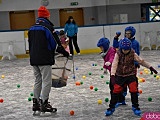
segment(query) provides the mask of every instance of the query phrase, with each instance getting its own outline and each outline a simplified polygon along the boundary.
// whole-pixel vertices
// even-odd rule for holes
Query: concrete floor
[[[72,77],[74,72],[69,72],[69,78],[66,87],[60,88],[52,88],[49,101],[50,101],[52,105],[58,109],[57,113],[52,115],[50,113],[46,113],[40,116],[33,116],[32,107],[32,101],[28,101],[28,98],[33,98],[30,94],[33,90],[34,78],[32,68],[29,64],[29,59],[20,59],[12,61],[0,61],[0,75],[4,75],[4,78],[0,78],[0,99],[4,99],[4,103],[0,103],[0,120],[53,120],[51,119],[58,120],[140,120],[140,117],[134,115],[131,108],[130,95],[128,92],[126,99],[127,105],[118,107],[112,116],[107,117],[103,114],[108,107],[109,102],[105,102],[105,97],[110,99],[109,88],[108,84],[105,83],[109,80],[109,75],[104,75],[104,79],[100,77],[103,75],[103,71],[101,70],[103,62],[102,58],[96,54],[91,55],[85,55],[75,56],[74,59],[75,77],[76,75],[75,81]],[[141,89],[143,93],[139,95],[139,100],[140,106],[142,113],[149,112],[160,112],[160,79],[158,80],[152,75],[144,73],[144,67],[141,66],[138,71],[138,78],[145,78],[146,82],[139,82],[139,89]],[[157,66],[160,65],[160,51],[141,51],[141,56],[158,70],[160,76],[160,68]],[[83,82],[83,84],[79,86],[74,85],[76,81]],[[98,88],[98,91],[92,90],[90,88],[91,84],[94,88]],[[70,114],[70,110],[74,110],[75,113],[72,117]],[[102,104],[98,104],[97,100],[102,100]],[[148,101],[148,97],[152,98],[151,102]],[[139,74],[143,70],[143,75]],[[17,88],[18,83],[21,87]],[[93,64],[97,64],[97,66],[93,66]],[[84,80],[83,76],[87,76]],[[73,62],[69,61],[70,65]],[[89,73],[93,73],[90,76]]]

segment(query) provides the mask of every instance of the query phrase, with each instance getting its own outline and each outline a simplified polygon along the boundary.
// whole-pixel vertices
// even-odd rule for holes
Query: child
[[[110,73],[111,71],[111,66],[115,55],[116,51],[113,47],[110,47],[110,41],[106,38],[102,38],[98,41],[97,46],[98,48],[99,46],[102,52],[101,53],[102,58],[104,59],[104,63],[103,67],[104,69],[104,73],[108,73],[107,72],[108,69]],[[110,92],[111,94],[113,90],[113,86],[110,81]]]
[[[132,48],[132,42],[127,38],[125,38],[121,40],[119,44],[119,49],[115,55],[112,65],[111,72],[111,81],[114,85],[113,94],[111,94],[111,98],[110,102],[109,107],[105,113],[106,116],[112,115],[115,110],[115,106],[117,102],[118,98],[118,97],[123,89],[123,87],[127,85],[129,88],[130,94],[131,92],[132,109],[134,113],[134,114],[139,116],[141,113],[138,102],[138,95],[137,97],[138,90],[138,86],[136,74],[136,68],[134,62],[135,61],[147,68],[149,68],[152,73],[153,71],[156,75],[158,73],[157,71],[140,57],[136,54]]]
[[[69,43],[69,39],[65,34],[63,30],[60,30],[59,34],[61,43],[65,50],[69,53],[70,53],[69,46],[68,47]]]
[[[137,54],[138,55],[140,55],[140,47],[139,42],[135,39],[134,35],[135,37],[136,30],[133,26],[129,26],[125,28],[125,37],[129,39],[129,41],[130,39],[132,43],[132,47]],[[123,91],[119,97],[118,102],[116,105],[117,108],[119,105],[126,105],[125,101],[125,97],[127,94],[127,87],[124,87]],[[120,32],[116,32],[116,36],[114,38],[113,43],[113,47],[117,49],[119,47],[119,43],[118,39],[121,34]],[[138,68],[140,67],[138,63],[138,62],[135,61],[134,64],[135,62],[135,67]],[[137,68],[136,71],[137,73]]]

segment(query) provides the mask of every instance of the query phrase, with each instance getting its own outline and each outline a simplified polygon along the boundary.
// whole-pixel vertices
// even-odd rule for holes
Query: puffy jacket
[[[110,66],[106,66],[105,64],[106,62],[110,62],[112,64],[116,51],[113,47],[110,47],[108,50],[108,51],[105,57],[104,58],[104,63],[103,68],[110,70],[108,71],[111,72],[111,64]]]
[[[64,32],[67,33],[67,36],[72,37],[76,34],[78,33],[78,26],[75,24],[71,23],[67,24],[69,23],[66,23],[64,28]]]
[[[48,19],[42,18],[38,18],[35,25],[34,25],[29,29],[28,36],[30,57],[30,63],[32,66],[37,65],[53,65],[55,62],[54,55],[57,44],[53,35],[53,31],[54,31],[53,25]]]
[[[132,47],[136,54],[137,53],[139,56],[140,54],[140,47],[139,43],[135,38],[135,37],[131,39],[130,39],[132,43]],[[117,38],[114,38],[113,43],[113,47],[115,48],[119,48],[119,42]],[[135,65],[138,65],[138,62],[135,61]]]

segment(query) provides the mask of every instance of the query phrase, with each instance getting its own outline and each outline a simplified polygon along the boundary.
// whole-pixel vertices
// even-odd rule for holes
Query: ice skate
[[[47,112],[53,113],[57,112],[57,108],[54,108],[49,104],[48,99],[43,102],[42,103],[40,109],[41,113],[45,114],[43,113]]]
[[[35,98],[33,98],[33,105],[32,110],[34,111],[33,113],[34,117],[36,115],[40,115],[40,105],[37,99]]]
[[[115,110],[115,108],[109,108],[105,111],[105,115],[108,116],[112,115]]]
[[[141,111],[140,108],[136,108],[132,106],[132,109],[135,115],[140,116],[141,115]]]

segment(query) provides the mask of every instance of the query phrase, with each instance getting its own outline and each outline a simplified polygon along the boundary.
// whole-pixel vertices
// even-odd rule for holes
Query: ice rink
[[[69,74],[69,78],[66,87],[60,88],[52,88],[50,94],[50,98],[49,100],[52,106],[58,109],[57,113],[52,115],[50,113],[46,113],[40,116],[33,116],[32,105],[32,101],[27,100],[32,98],[34,79],[32,68],[29,63],[29,58],[25,59],[20,59],[12,61],[1,61],[0,64],[0,98],[4,100],[3,103],[0,103],[0,120],[140,120],[141,117],[136,116],[132,111],[131,107],[130,96],[129,91],[126,97],[126,101],[127,105],[118,107],[115,111],[113,115],[106,117],[104,113],[110,103],[105,101],[106,98],[110,99],[109,89],[109,85],[107,84],[109,80],[109,75],[103,75],[103,70],[101,70],[103,63],[103,59],[97,54],[93,54],[91,55],[82,55],[74,57],[74,63],[75,81],[73,78],[73,70]],[[147,70],[145,71],[142,65],[138,71],[138,77],[140,78],[139,87],[142,91],[139,97],[139,102],[142,113],[149,112],[160,112],[160,80],[149,73],[147,75]],[[150,63],[159,72],[158,75],[160,75],[160,68],[157,66],[160,65],[160,51],[151,50],[153,51],[141,51],[141,57]],[[78,81],[82,83],[80,86],[76,86],[74,82]],[[74,110],[74,114],[72,117],[70,114],[70,110]],[[152,101],[148,101],[148,97],[152,97]],[[102,100],[102,104],[98,104],[98,100]],[[140,82],[144,78],[146,82]],[[91,91],[90,86],[94,86]],[[96,92],[95,88],[99,89]],[[72,61],[67,61],[71,63],[72,65]],[[141,71],[144,74],[140,74]],[[19,85],[19,87],[16,86]]]

